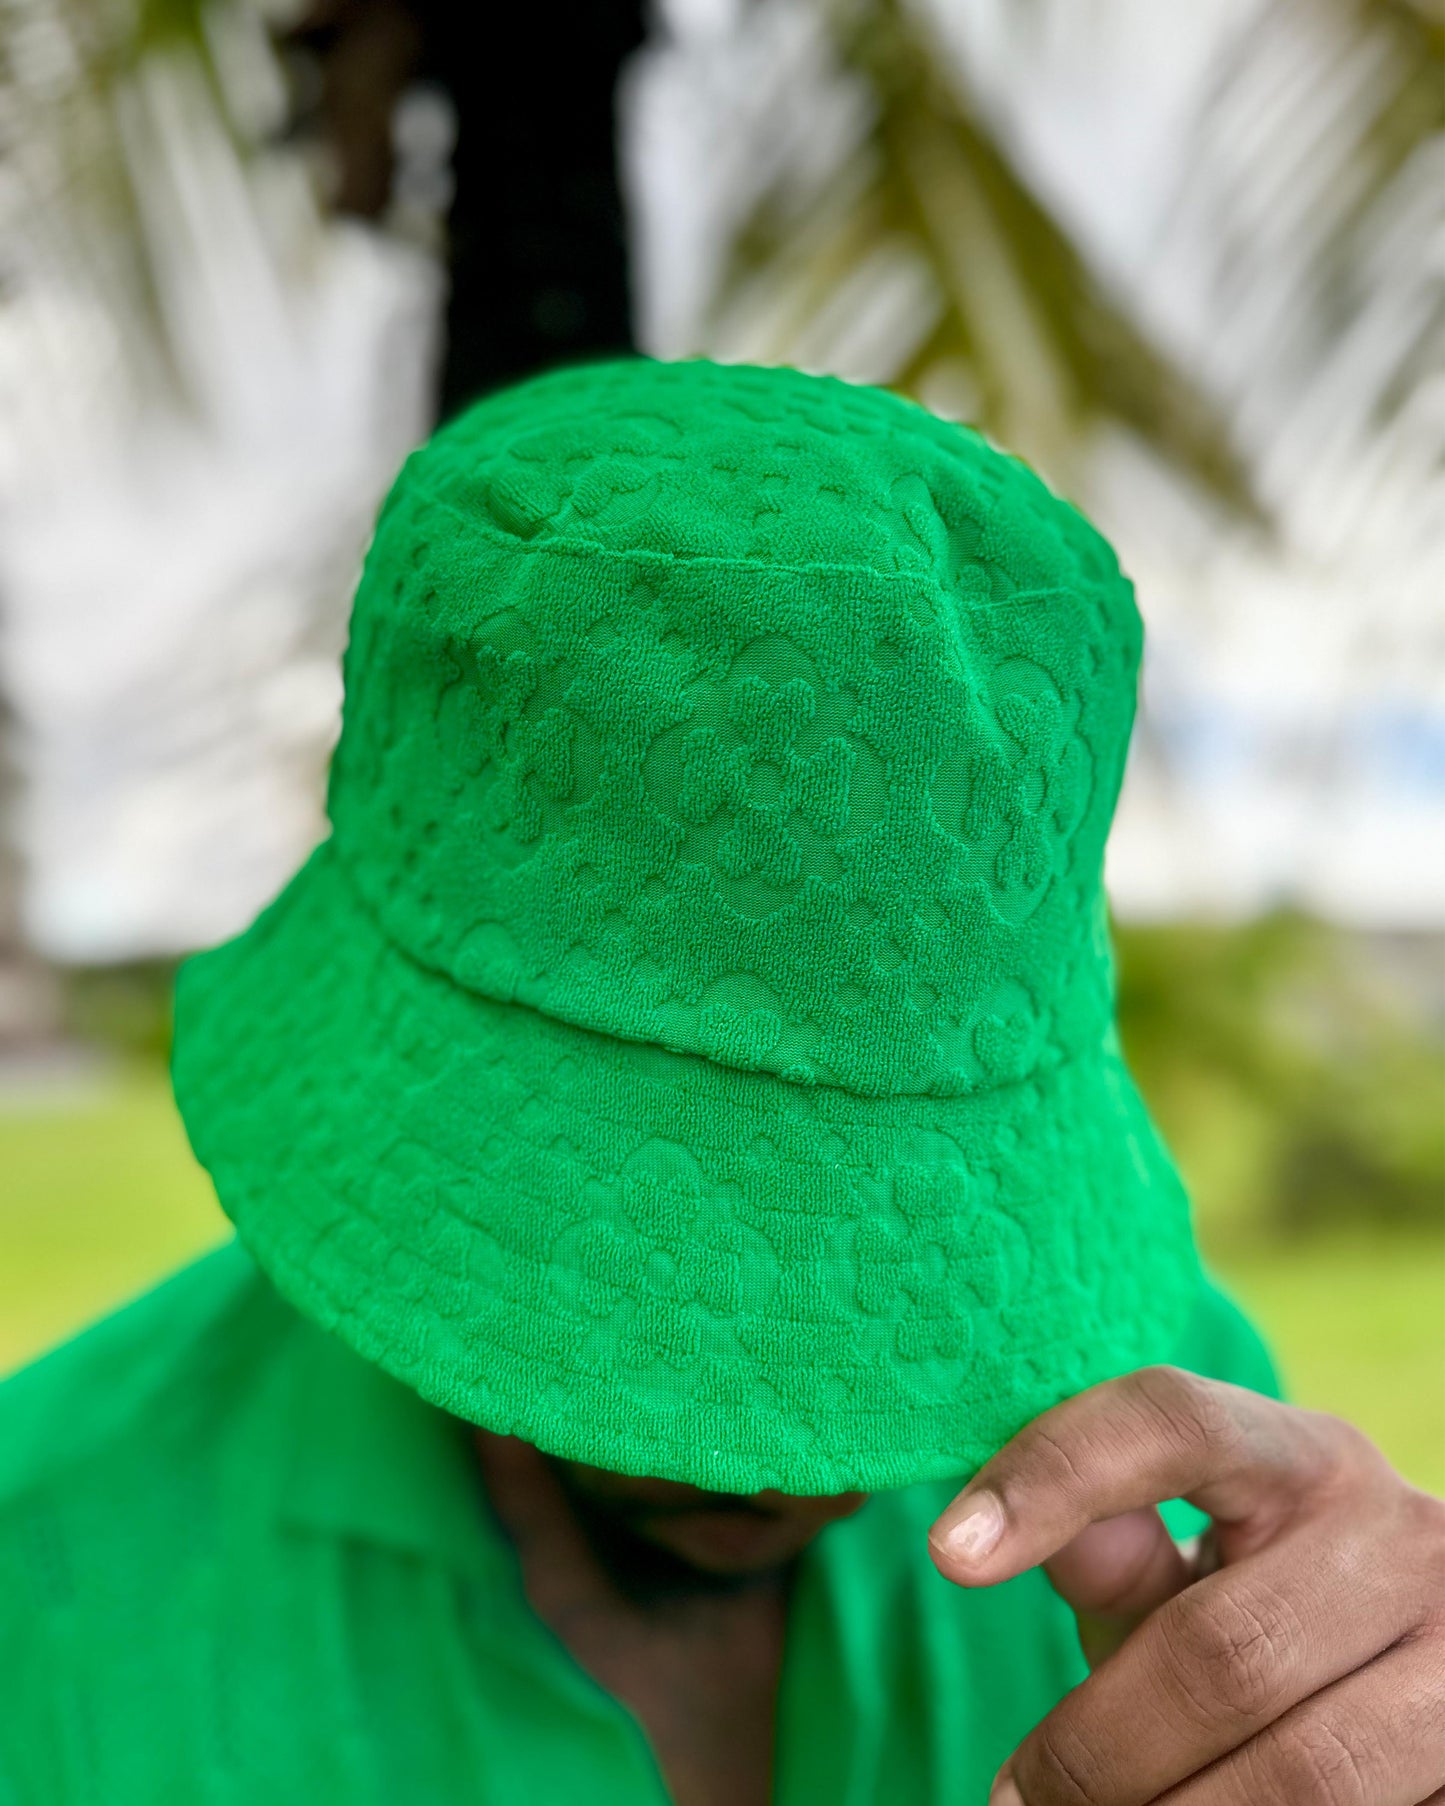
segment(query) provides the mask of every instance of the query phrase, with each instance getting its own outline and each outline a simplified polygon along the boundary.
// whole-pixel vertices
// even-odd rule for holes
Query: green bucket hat
[[[1173,1353],[1199,1285],[1185,1196],[1118,1052],[1100,864],[1131,730],[1141,625],[1108,544],[1020,463],[893,395],[789,371],[633,360],[557,372],[481,402],[413,455],[384,506],[355,602],[327,841],[247,933],[185,965],[178,986],[174,1078],[187,1131],[246,1247],[292,1303],[439,1407],[567,1458],[727,1490],[822,1494],[969,1473],[1035,1413],[1088,1384]]]

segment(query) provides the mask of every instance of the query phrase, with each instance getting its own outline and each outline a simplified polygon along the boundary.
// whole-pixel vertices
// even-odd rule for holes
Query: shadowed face
[[[854,1514],[868,1498],[862,1491],[811,1499],[769,1490],[750,1495],[715,1493],[681,1482],[619,1475],[575,1461],[549,1462],[577,1507],[593,1528],[651,1546],[702,1575],[724,1580],[759,1576],[782,1567],[799,1554],[827,1524]]]

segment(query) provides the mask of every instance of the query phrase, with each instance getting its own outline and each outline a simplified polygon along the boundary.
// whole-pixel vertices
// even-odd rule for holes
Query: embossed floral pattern
[[[822,690],[815,674],[771,678],[737,666],[723,686],[706,680],[695,685],[689,698],[691,721],[661,738],[650,762],[653,795],[687,830],[681,854],[709,867],[730,903],[751,915],[766,915],[786,901],[809,871],[835,881],[840,868],[836,845],[854,824],[853,780],[860,758],[873,756],[846,726],[853,699]],[[795,649],[788,662],[803,663]]]
[[[1183,1192],[1110,1039],[1110,976],[1101,885],[1103,847],[1128,737],[1139,651],[1139,617],[1107,545],[1019,463],[894,397],[790,372],[634,361],[558,373],[477,405],[413,458],[381,517],[354,610],[344,726],[332,773],[332,838],[245,937],[190,964],[179,985],[174,1074],[187,1125],[246,1244],[288,1298],[441,1407],[579,1460],[731,1490],[823,1492],[961,1475],[1063,1392],[1172,1353],[1199,1286]]]

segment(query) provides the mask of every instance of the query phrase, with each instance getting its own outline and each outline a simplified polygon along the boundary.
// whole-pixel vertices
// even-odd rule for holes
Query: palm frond
[[[792,356],[841,288],[907,259],[922,269],[932,305],[916,307],[887,367],[866,373],[936,405],[940,394],[963,392],[973,421],[1069,486],[1091,426],[1102,418],[1121,422],[1153,444],[1236,515],[1257,518],[1251,485],[1216,406],[1191,378],[1156,347],[1131,312],[1091,267],[1070,232],[1031,187],[980,109],[948,68],[921,14],[892,0],[825,13],[842,70],[865,85],[872,99],[871,128],[848,150],[822,189],[800,200],[775,188],[765,192],[734,244],[730,273],[717,296],[707,342],[725,347],[765,293],[775,306],[766,350],[775,357]]]
[[[1208,379],[1230,408],[1268,501],[1303,518],[1313,510],[1320,548],[1359,530],[1387,490],[1410,512],[1434,483],[1445,455],[1445,430],[1424,400],[1445,356],[1444,226],[1438,201],[1445,178],[1445,34],[1439,7],[1405,0],[1268,0],[1218,68],[1198,121],[1194,156],[1173,208],[1177,236],[1210,248],[1189,266],[1193,305],[1209,324]],[[1430,510],[1417,510],[1416,526],[1426,527]]]
[[[139,399],[164,395],[183,406],[195,400],[172,291],[179,219],[165,210],[176,189],[196,176],[185,151],[196,152],[191,120],[241,169],[262,149],[282,110],[282,93],[262,18],[250,4],[218,6],[205,0],[139,0],[104,8],[83,0],[0,0],[0,106],[7,123],[3,153],[10,172],[2,207],[11,290],[67,295],[77,311],[69,332],[74,339],[82,311],[96,363],[93,379]]]

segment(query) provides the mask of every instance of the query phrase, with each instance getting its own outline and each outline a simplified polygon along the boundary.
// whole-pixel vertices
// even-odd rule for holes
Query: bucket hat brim
[[[186,964],[178,982],[174,1080],[187,1132],[243,1242],[286,1299],[438,1407],[567,1459],[729,1491],[820,1495],[972,1473],[1033,1415],[1097,1380],[1173,1355],[1201,1284],[1183,1189],[1113,1042],[1012,1085],[963,1096],[865,1097],[608,1036],[466,990],[398,949],[382,934],[329,841],[245,935]]]

